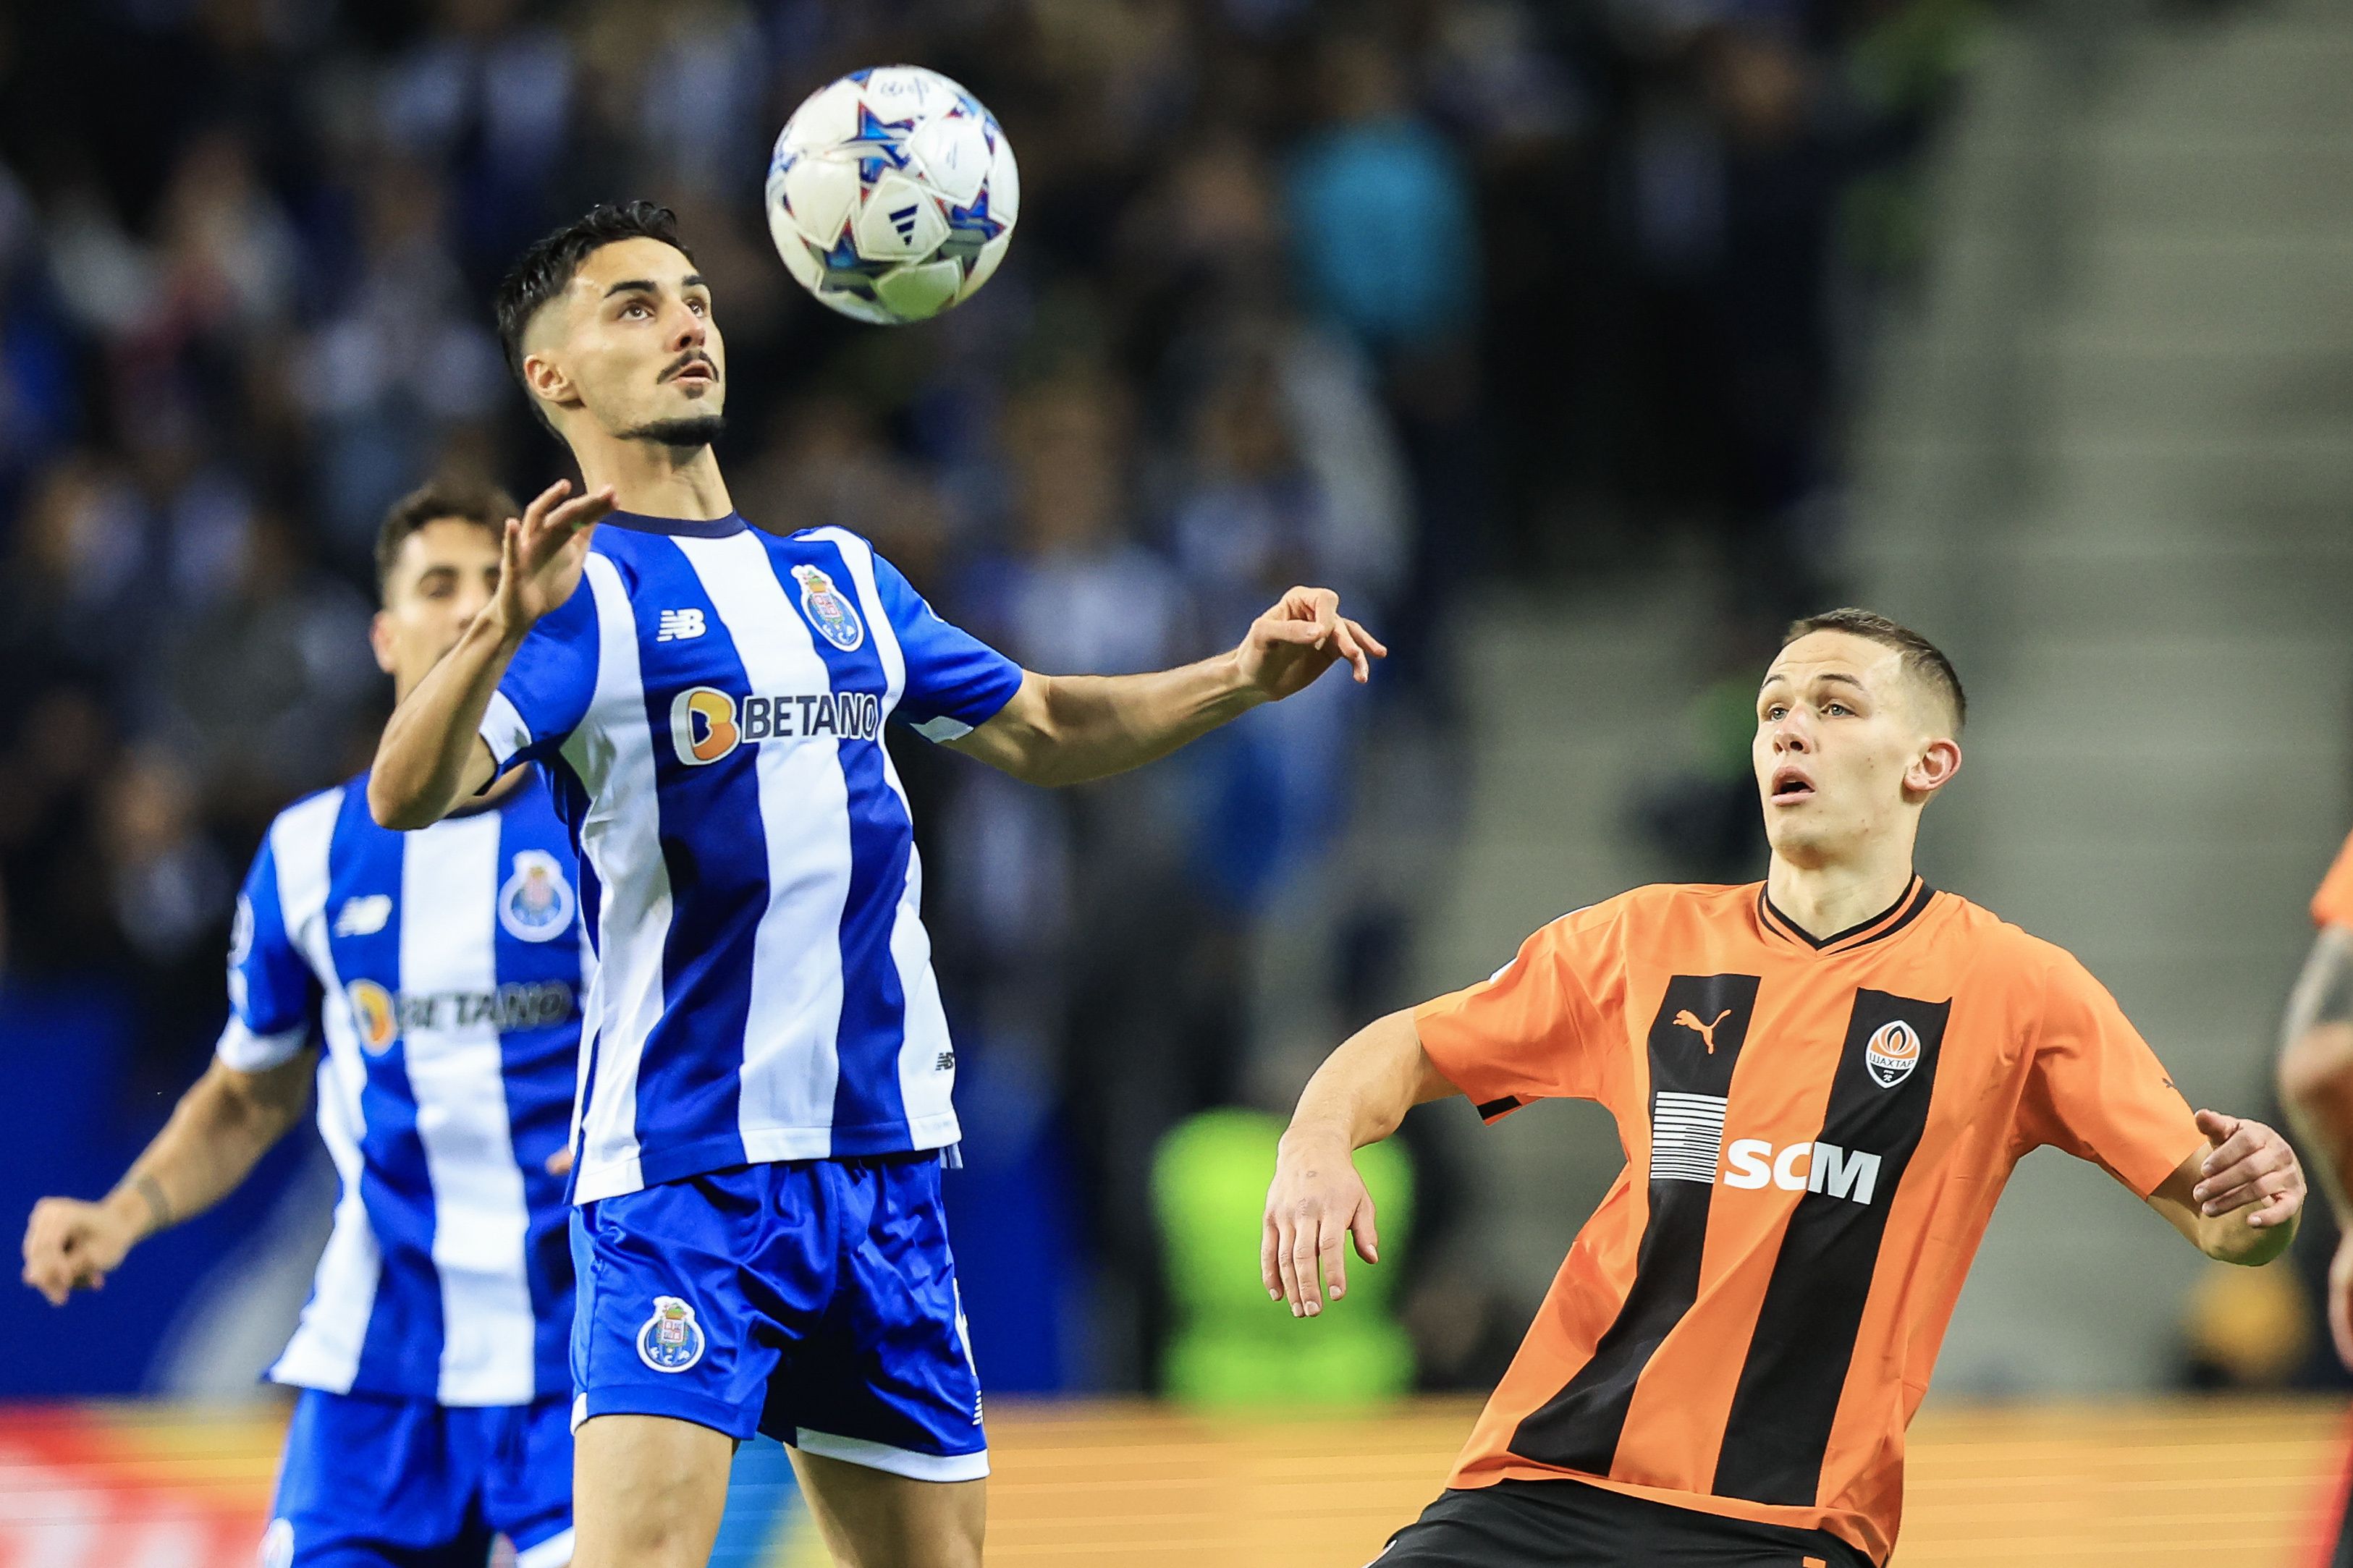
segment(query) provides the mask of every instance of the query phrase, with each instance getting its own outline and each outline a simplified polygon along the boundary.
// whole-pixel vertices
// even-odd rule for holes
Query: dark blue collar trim
[[[740,513],[732,512],[723,517],[711,520],[691,520],[657,517],[617,510],[602,520],[605,524],[642,531],[670,535],[702,538],[722,538],[744,531],[749,525]]]

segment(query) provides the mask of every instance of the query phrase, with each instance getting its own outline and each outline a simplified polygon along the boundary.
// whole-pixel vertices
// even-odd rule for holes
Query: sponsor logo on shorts
[[[664,1374],[686,1372],[702,1359],[707,1340],[691,1307],[681,1299],[661,1295],[655,1299],[654,1310],[638,1332],[635,1342],[639,1358],[649,1369]]]

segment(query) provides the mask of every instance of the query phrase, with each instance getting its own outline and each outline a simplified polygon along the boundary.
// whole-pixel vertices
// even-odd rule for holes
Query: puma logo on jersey
[[[704,636],[707,628],[704,614],[701,608],[664,609],[659,613],[656,642],[695,639]]]
[[[1727,1169],[1721,1181],[1726,1186],[1755,1191],[1771,1185],[1785,1191],[1821,1193],[1867,1206],[1873,1201],[1882,1156],[1819,1141],[1791,1144],[1777,1150],[1768,1141],[1756,1139],[1734,1140],[1724,1152]]]
[[[1714,1031],[1731,1015],[1732,1009],[1726,1008],[1713,1020],[1704,1024],[1688,1009],[1679,1010],[1673,1021],[1675,1025],[1688,1028],[1701,1036],[1706,1046],[1707,1053],[1712,1056],[1715,1047]]]

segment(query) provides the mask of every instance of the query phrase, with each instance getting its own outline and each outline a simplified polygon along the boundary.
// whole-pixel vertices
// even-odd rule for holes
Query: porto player
[[[99,1204],[48,1197],[34,1209],[24,1244],[26,1280],[61,1305],[75,1288],[98,1288],[140,1239],[216,1204],[299,1119],[315,1075],[319,1126],[341,1179],[333,1227],[295,1335],[269,1375],[299,1389],[262,1562],[269,1568],[481,1568],[496,1531],[511,1539],[519,1568],[559,1568],[572,1558],[568,1344],[574,1290],[561,1167],[576,1076],[584,943],[570,838],[542,782],[518,774],[429,830],[403,836],[370,819],[364,777],[296,803],[271,826],[238,900],[229,975],[232,1011],[213,1062],[112,1194]],[[514,508],[496,492],[427,487],[394,507],[378,537],[382,608],[372,628],[375,654],[404,698],[490,600],[500,568],[499,528]]]
[[[709,289],[662,207],[600,207],[530,247],[498,294],[501,335],[535,411],[570,447],[589,489],[572,500],[555,485],[508,531],[499,594],[455,649],[393,715],[369,786],[378,821],[408,828],[432,823],[522,762],[542,764],[577,837],[598,956],[575,1148],[574,1245],[582,1284],[574,1344],[579,1560],[584,1568],[702,1564],[720,1519],[733,1444],[765,1429],[788,1441],[814,1514],[838,1558],[879,1568],[962,1568],[980,1561],[987,1461],[980,1398],[939,1203],[942,1163],[960,1136],[950,1098],[955,1061],[920,915],[921,877],[905,797],[881,739],[892,719],[1034,784],[1070,784],[1137,766],[1346,660],[1361,681],[1380,648],[1321,590],[1293,589],[1229,653],[1176,671],[1116,679],[1034,676],[943,620],[864,540],[837,528],[768,532],[738,511],[713,454],[729,369]]]
[[[1847,609],[1798,623],[1760,688],[1753,754],[1772,854],[1763,885],[1644,887],[1562,917],[1488,981],[1374,1023],[1335,1051],[1307,1086],[1283,1140],[1266,1211],[1262,1264],[1270,1292],[1310,1318],[1345,1289],[1344,1237],[1376,1257],[1375,1216],[1350,1151],[1390,1133],[1411,1105],[1461,1092],[1491,1121],[1542,1097],[1593,1099],[1611,1109],[1630,1163],[1578,1237],[1439,1500],[1393,1539],[1381,1565],[1884,1564],[1898,1535],[1904,1440],[1968,1267],[2014,1163],[2044,1143],[2100,1163],[2212,1258],[2259,1265],[2287,1247],[2305,1192],[2295,1155],[2270,1127],[2189,1107],[2107,993],[2068,953],[1917,878],[1912,860],[1920,812],[1957,771],[1964,695],[1947,660],[1926,640],[1876,615]]]

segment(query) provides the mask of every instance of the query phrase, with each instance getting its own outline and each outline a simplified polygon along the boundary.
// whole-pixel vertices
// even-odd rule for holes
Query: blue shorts
[[[528,1406],[456,1407],[429,1401],[303,1390],[290,1420],[272,1515],[259,1558],[264,1568],[483,1568],[494,1534],[505,1534],[517,1549],[517,1568],[562,1568],[572,1561],[572,1443],[564,1395],[543,1398]]]
[[[572,1232],[578,1294],[572,1345],[575,1426],[601,1415],[635,1414],[682,1418],[744,1440],[763,1430],[807,1452],[920,1479],[954,1482],[988,1474],[978,1379],[970,1355],[940,1198],[941,1157],[925,1154],[765,1163],[691,1177],[591,1202],[574,1211]]]

